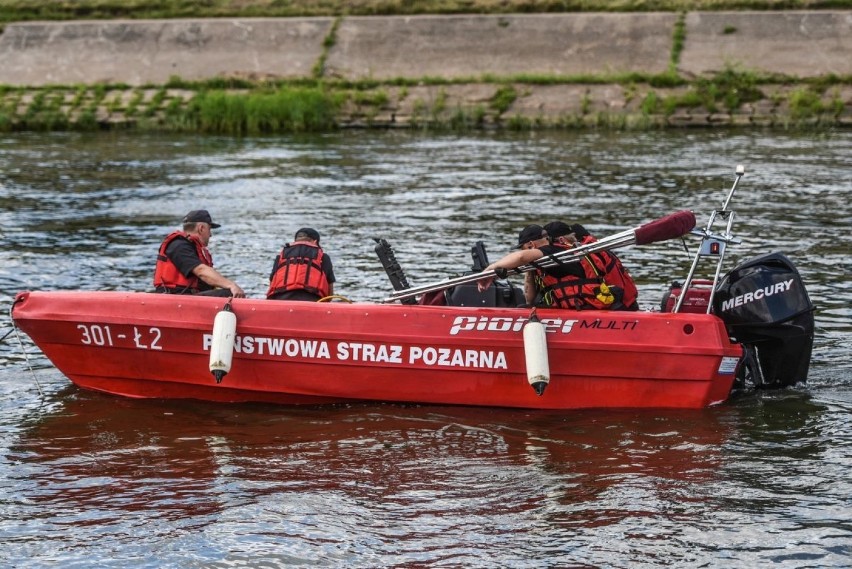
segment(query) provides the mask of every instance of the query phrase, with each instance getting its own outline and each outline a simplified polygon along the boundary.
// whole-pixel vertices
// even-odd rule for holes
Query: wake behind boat
[[[726,247],[739,241],[731,234],[733,214],[728,207],[743,172],[741,168],[722,208],[713,212],[706,227],[696,230],[690,212],[682,212],[575,249],[550,262],[576,262],[584,251],[647,244],[694,232],[701,240],[686,281],[674,287],[657,312],[581,311],[519,307],[517,289],[506,282],[484,294],[476,291],[476,280],[493,275],[481,271],[422,287],[410,287],[393,258],[379,255],[396,291],[383,303],[365,303],[272,301],[126,292],[21,292],[13,302],[12,317],[60,371],[79,387],[130,397],[198,399],[225,402],[268,402],[286,404],[313,404],[352,401],[378,401],[551,409],[606,407],[703,407],[725,401],[737,385],[785,386],[806,380],[813,337],[813,309],[797,270],[783,255],[775,253],[752,259],[720,278]],[[717,261],[713,281],[693,279],[700,260]],[[417,303],[435,292],[443,297],[439,306]],[[712,232],[718,220],[727,222],[723,234]],[[535,267],[520,267],[513,272],[522,273]]]

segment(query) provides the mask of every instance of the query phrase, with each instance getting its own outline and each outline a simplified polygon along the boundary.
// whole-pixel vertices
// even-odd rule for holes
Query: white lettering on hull
[[[337,347],[337,359],[342,360],[349,360],[382,363],[403,363],[402,356],[402,346],[397,345],[393,345],[345,342],[340,342]]]
[[[440,348],[428,347],[424,348],[412,346],[409,352],[409,364],[422,363],[430,366],[486,368],[491,369],[507,369],[507,364],[504,352],[498,351]]]
[[[485,350],[423,346],[406,346],[394,344],[359,342],[340,342],[336,343],[323,340],[273,338],[261,336],[238,335],[235,339],[235,352],[243,355],[271,357],[285,359],[318,360],[331,360],[372,364],[469,368],[480,369],[508,369],[507,357],[503,350]],[[209,351],[212,343],[212,334],[204,334],[202,341],[203,351]]]
[[[327,341],[299,339],[288,339],[254,336],[236,335],[234,349],[235,353],[274,356],[286,356],[292,358],[300,357],[305,358],[317,358],[330,359],[331,357]],[[212,334],[203,334],[203,350],[209,351],[212,341]]]

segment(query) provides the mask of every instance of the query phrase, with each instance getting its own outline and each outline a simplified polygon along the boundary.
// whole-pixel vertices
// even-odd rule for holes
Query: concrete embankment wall
[[[516,15],[251,19],[112,21],[7,24],[0,38],[0,85],[21,86],[123,84],[133,87],[165,84],[172,76],[191,81],[222,77],[254,79],[293,79],[318,77],[353,80],[379,80],[439,78],[468,83],[442,87],[445,104],[472,105],[489,99],[499,86],[482,78],[510,78],[522,75],[573,78],[580,76],[610,77],[625,73],[660,74],[671,68],[677,27],[682,26],[684,42],[676,62],[676,72],[688,79],[717,73],[727,68],[806,79],[830,76],[852,77],[852,11],[786,12],[691,12],[682,17],[674,13],[588,13]],[[581,110],[627,111],[642,94],[615,85],[577,85],[575,80],[546,86],[526,84],[505,115],[555,117]],[[414,97],[435,98],[435,86],[392,93],[386,109],[370,120],[403,121]],[[846,109],[837,116],[845,122],[852,102],[852,90],[846,82],[829,95]],[[777,100],[785,86],[766,98]],[[753,116],[759,109],[745,109]]]

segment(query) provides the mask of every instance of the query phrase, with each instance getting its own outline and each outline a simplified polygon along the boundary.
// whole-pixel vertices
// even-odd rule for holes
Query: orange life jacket
[[[555,277],[543,270],[537,270],[536,279],[537,285],[543,295],[543,303],[553,307],[580,310],[587,309],[607,309],[611,307],[614,300],[603,278],[603,273],[598,265],[602,262],[594,257],[594,253],[581,257],[580,264],[584,273],[584,277],[569,275],[561,277]],[[567,250],[572,247],[554,243],[554,247]]]
[[[631,308],[636,302],[638,298],[638,290],[631,276],[618,257],[613,253],[607,250],[603,250],[590,255],[600,261],[598,268],[602,273],[603,279],[609,287],[619,287],[623,292],[623,296],[621,302],[624,308]],[[593,243],[598,240],[592,236],[588,235],[581,240],[581,245]]]
[[[186,239],[195,247],[199,260],[203,264],[213,267],[212,255],[197,235],[179,231],[175,231],[167,236],[161,245],[157,257],[154,278],[154,284],[156,288],[162,287],[195,293],[200,292],[200,280],[194,275],[187,277],[182,274],[166,254],[166,249],[174,240],[179,238]]]
[[[267,298],[279,293],[290,291],[301,290],[314,294],[322,298],[329,295],[330,287],[327,276],[322,269],[322,262],[324,254],[320,247],[307,243],[300,242],[295,244],[284,246],[277,260],[277,267],[272,277],[267,294]]]

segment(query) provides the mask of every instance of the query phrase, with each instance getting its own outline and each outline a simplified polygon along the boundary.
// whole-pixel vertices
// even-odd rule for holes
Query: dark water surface
[[[402,132],[349,132],[326,136],[238,139],[112,134],[16,134],[0,137],[0,328],[0,350],[0,567],[660,567],[846,567],[852,565],[852,214],[852,132],[808,135],[687,131],[659,133],[554,133],[441,136]],[[337,292],[357,301],[380,300],[392,290],[373,250],[372,236],[388,238],[413,284],[432,282],[468,269],[470,245],[483,239],[493,260],[508,251],[522,225],[559,218],[582,223],[601,237],[680,209],[694,209],[701,225],[726,196],[737,163],[748,170],[733,201],[740,245],[730,250],[728,269],[741,259],[778,249],[799,267],[818,310],[814,357],[807,387],[737,396],[723,405],[703,410],[536,412],[514,410],[366,404],[305,408],[128,400],[79,391],[27,341],[13,332],[8,310],[15,293],[26,289],[149,290],[156,247],[187,210],[204,207],[222,224],[211,243],[216,265],[256,298],[264,294],[274,253],[303,225],[315,226],[335,264]],[[680,241],[623,249],[621,256],[640,284],[640,302],[657,305],[667,282],[684,276],[690,261]]]

